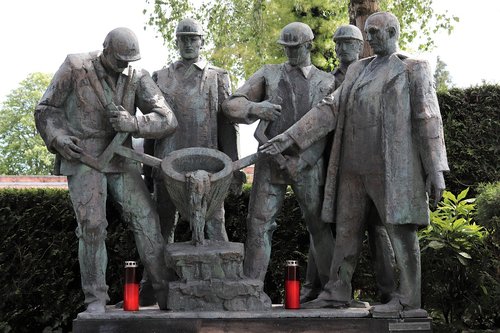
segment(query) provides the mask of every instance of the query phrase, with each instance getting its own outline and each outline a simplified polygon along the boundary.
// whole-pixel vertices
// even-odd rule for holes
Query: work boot
[[[157,302],[155,295],[155,292],[152,286],[150,281],[148,280],[145,281],[143,280],[140,285],[139,296],[139,305],[142,306],[151,306],[156,304]]]
[[[105,313],[105,305],[103,302],[96,300],[98,301],[94,301],[88,304],[86,309],[84,312],[84,313],[88,313],[97,314]]]
[[[161,311],[162,310],[168,310],[168,290],[167,288],[163,288],[161,289],[156,291],[155,294],[156,300],[158,301],[158,305]]]
[[[402,316],[402,312],[404,308],[400,301],[401,300],[397,296],[392,299],[388,303],[375,305],[369,310],[374,318],[399,318]]]
[[[302,304],[316,299],[320,293],[322,291],[317,289],[306,287],[302,287],[300,293],[300,303]]]

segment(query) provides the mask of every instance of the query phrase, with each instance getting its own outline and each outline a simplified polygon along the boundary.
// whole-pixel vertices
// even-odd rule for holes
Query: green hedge
[[[480,183],[498,181],[500,180],[500,165],[499,161],[500,147],[500,85],[482,85],[465,89],[452,89],[445,93],[438,94],[438,98],[443,120],[448,158],[450,166],[450,171],[446,176],[447,188],[453,193],[458,193],[467,186],[471,188],[472,193],[476,193],[477,187]]]
[[[58,328],[65,332],[71,330],[71,322],[79,311],[83,310],[83,295],[81,291],[79,268],[77,256],[77,238],[75,234],[76,222],[67,190],[0,190],[0,285],[0,332],[39,332],[47,329],[49,333]],[[113,303],[120,299],[123,274],[123,260],[137,258],[133,237],[119,221],[114,207],[110,206],[108,210],[109,227],[107,240],[109,260],[107,276],[110,286],[110,293]]]

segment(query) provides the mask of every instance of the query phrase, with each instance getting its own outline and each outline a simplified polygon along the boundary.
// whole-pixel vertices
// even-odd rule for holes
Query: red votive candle
[[[125,282],[124,286],[123,309],[126,311],[139,311],[139,285],[137,277],[137,269],[138,265],[136,261],[125,261]]]
[[[299,270],[298,261],[294,260],[286,260],[285,285],[285,309],[300,309],[300,289]]]

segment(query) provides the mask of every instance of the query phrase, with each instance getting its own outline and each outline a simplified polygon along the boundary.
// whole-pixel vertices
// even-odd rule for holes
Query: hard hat
[[[104,49],[110,48],[112,51],[116,59],[129,62],[138,60],[141,58],[140,53],[138,41],[136,36],[133,31],[129,29],[124,27],[120,27],[113,30],[109,32],[104,41],[103,45]]]
[[[360,29],[353,25],[343,25],[339,27],[338,27],[334,34],[333,39],[335,41],[345,39],[354,39],[358,40],[363,41],[363,37],[361,32]]]
[[[287,25],[282,29],[279,40],[276,42],[285,46],[295,46],[314,40],[314,35],[310,27],[306,24],[299,22],[294,22]]]
[[[176,30],[176,36],[189,35],[203,36],[204,34],[202,27],[196,20],[189,18],[188,18],[181,20],[178,24]]]

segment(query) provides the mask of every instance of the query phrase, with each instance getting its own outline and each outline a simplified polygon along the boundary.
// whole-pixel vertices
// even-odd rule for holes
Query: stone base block
[[[431,318],[391,319],[379,319],[371,318],[368,309],[330,309],[308,310],[287,310],[275,306],[272,311],[244,311],[232,312],[228,311],[214,312],[177,312],[161,311],[156,307],[141,308],[138,312],[128,312],[109,306],[104,314],[79,314],[73,323],[73,333],[97,332],[116,333],[150,333],[165,332],[188,333],[221,333],[225,332],[238,333],[261,333],[265,332],[282,333],[351,333],[359,332],[382,333],[432,333]]]
[[[189,281],[196,280],[224,279],[227,280],[240,280],[243,276],[243,266],[244,246],[242,243],[226,242],[217,242],[205,240],[206,244],[198,246],[194,246],[191,242],[183,242],[168,244],[165,251],[165,260],[168,267],[172,267],[181,280]]]
[[[259,280],[241,279],[237,281],[223,280],[175,282],[169,284],[168,307],[170,310],[179,311],[260,311],[271,309],[271,300],[263,291],[263,282]]]

